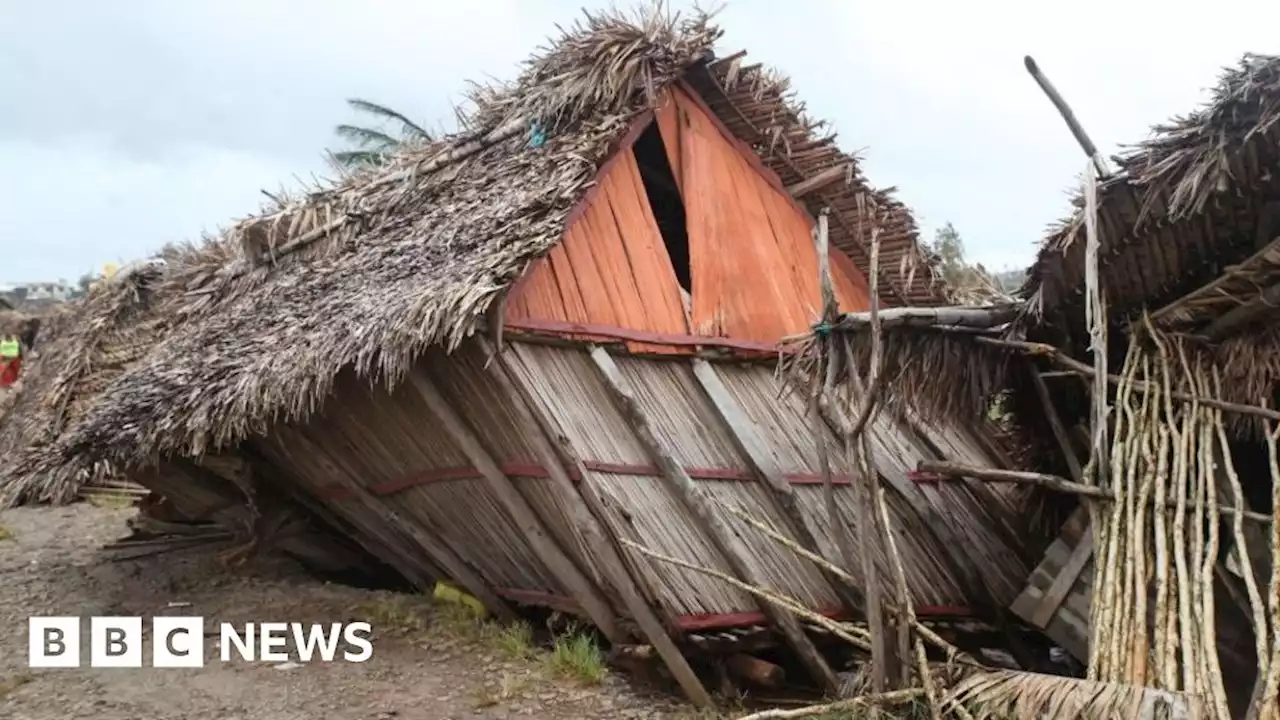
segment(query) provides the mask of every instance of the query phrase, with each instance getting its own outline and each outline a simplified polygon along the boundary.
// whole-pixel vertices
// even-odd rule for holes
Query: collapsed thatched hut
[[[236,488],[255,519],[281,504],[299,503],[416,582],[451,578],[501,616],[518,602],[582,615],[617,645],[638,640],[654,647],[692,697],[706,698],[680,651],[709,646],[706,633],[772,625],[823,687],[834,689],[834,673],[791,614],[704,574],[652,563],[620,539],[769,588],[781,588],[809,607],[837,615],[855,604],[827,577],[724,510],[736,506],[835,559],[805,399],[779,393],[773,375],[780,339],[808,329],[820,302],[812,217],[823,208],[831,214],[831,265],[841,309],[868,307],[868,236],[876,233],[882,304],[936,305],[948,301],[906,207],[868,184],[851,156],[803,112],[778,74],[711,50],[720,33],[702,16],[682,20],[651,12],[635,20],[592,15],[531,61],[514,84],[480,92],[464,130],[231,228],[221,240],[157,264],[144,346],[11,482],[73,474],[107,461],[168,498],[199,488]],[[889,503],[912,595],[922,618],[989,620],[1012,600],[1031,567],[1018,546],[1015,498],[980,486],[921,484],[911,471],[924,458],[1002,465],[1001,449],[972,425],[883,413],[871,423],[872,464],[891,489]],[[836,497],[850,517],[850,465],[834,448]]]

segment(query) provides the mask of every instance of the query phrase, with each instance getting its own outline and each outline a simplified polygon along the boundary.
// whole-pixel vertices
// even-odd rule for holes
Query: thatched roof
[[[41,322],[36,349],[26,358],[18,388],[10,399],[8,411],[0,414],[0,456],[7,460],[0,468],[0,507],[29,502],[67,502],[74,498],[81,484],[112,473],[109,464],[97,462],[68,467],[64,473],[49,476],[29,471],[35,460],[55,443],[63,431],[82,418],[99,393],[125,368],[135,362],[166,329],[163,318],[156,316],[154,285],[163,266],[159,261],[131,265],[109,280],[98,283],[81,299],[53,307],[39,317]],[[172,249],[164,254],[173,258],[178,252]]]
[[[1196,329],[1208,320],[1250,299],[1277,280],[1280,250],[1253,259],[1242,275],[1206,288],[1280,235],[1280,213],[1265,207],[1280,198],[1280,179],[1275,176],[1280,158],[1280,58],[1250,54],[1224,73],[1207,106],[1154,128],[1152,136],[1113,159],[1121,169],[1099,187],[1100,266],[1111,317],[1119,324],[1144,309],[1154,312],[1203,287],[1199,300],[1170,309],[1156,319],[1184,330]],[[1035,321],[1058,325],[1077,339],[1083,326],[1084,246],[1083,210],[1051,229],[1022,291]]]
[[[636,116],[652,107],[666,87],[682,78],[696,89],[730,129],[759,152],[768,166],[790,185],[848,164],[848,178],[804,196],[833,210],[832,240],[866,269],[856,206],[860,195],[870,194],[889,215],[881,234],[881,271],[887,303],[941,304],[948,299],[928,254],[919,246],[911,214],[887,192],[873,189],[819,123],[809,120],[778,74],[742,63],[742,53],[716,60],[711,47],[721,34],[703,14],[681,19],[650,11],[635,19],[590,15],[530,60],[514,84],[477,90],[462,133],[402,153],[384,167],[360,172],[238,224],[203,246],[172,254],[148,286],[155,295],[148,305],[158,324],[147,328],[151,346],[107,383],[80,420],[66,428],[55,452],[42,453],[23,473],[65,477],[101,460],[140,466],[168,454],[197,455],[268,429],[274,422],[302,418],[322,404],[339,370],[352,363],[362,377],[393,383],[425,348],[439,343],[451,348],[483,325],[483,317],[528,265],[560,241],[567,218]]]

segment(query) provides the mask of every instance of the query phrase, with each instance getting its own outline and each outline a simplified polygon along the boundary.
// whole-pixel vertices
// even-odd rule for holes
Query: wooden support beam
[[[796,499],[794,491],[775,459],[761,440],[756,427],[730,393],[712,364],[704,359],[696,358],[693,362],[694,375],[740,451],[748,460],[754,472],[765,484],[775,507],[780,513],[797,542],[806,550],[820,556],[820,549]],[[824,567],[819,566],[820,571],[852,616],[862,615],[863,599],[858,589],[843,581]]]
[[[563,497],[578,500],[567,503],[566,512],[582,534],[596,561],[652,648],[657,651],[690,701],[701,708],[714,705],[711,697],[665,629],[654,610],[643,597],[623,561],[620,549],[615,547],[613,535],[606,531],[606,509],[597,489],[583,467],[573,468],[583,480],[576,487],[551,439],[563,434],[555,431],[551,415],[541,407],[532,391],[523,385],[519,374],[511,370],[508,354],[490,347],[482,338],[480,343],[487,356],[497,361],[489,363],[487,372],[501,390],[512,402],[512,410],[543,465]]]
[[[670,453],[655,433],[629,385],[608,353],[596,345],[590,353],[599,371],[599,375],[625,419],[654,462],[662,469],[669,488],[689,511],[707,534],[714,545],[742,581],[761,587],[769,587],[764,577],[748,559],[748,551],[724,520],[714,512],[705,496]],[[795,616],[781,608],[762,601],[759,605],[780,630],[814,679],[825,692],[838,692],[839,683],[834,673],[805,634]]]
[[[842,180],[848,181],[852,172],[852,163],[845,163],[824,170],[804,180],[786,187],[786,191],[794,198],[798,199],[817,189],[825,187]]]
[[[480,472],[538,558],[564,587],[610,642],[622,642],[624,638],[611,607],[595,584],[578,568],[547,531],[536,513],[461,417],[457,414],[424,371],[416,369],[407,376],[410,384],[441,423],[442,428]]]
[[[1273,284],[1251,300],[1218,316],[1198,334],[1212,342],[1217,342],[1255,321],[1273,312],[1280,303],[1280,284]]]

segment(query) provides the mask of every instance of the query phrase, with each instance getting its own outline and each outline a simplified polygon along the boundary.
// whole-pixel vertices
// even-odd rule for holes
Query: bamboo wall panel
[[[917,417],[917,421],[929,431],[931,441],[940,448],[948,458],[952,458],[956,462],[978,467],[995,465],[989,453],[982,448],[972,429],[961,425],[948,423],[941,425]],[[1010,514],[1016,514],[1022,511],[1023,506],[1020,500],[1021,489],[1015,484],[990,483],[987,488],[1000,504],[994,511]]]
[[[314,462],[293,466],[319,494],[336,484],[331,475],[341,471],[365,488],[410,477],[417,472],[469,466],[468,460],[435,425],[433,414],[406,384],[389,393],[381,387],[371,392],[351,377],[340,378],[333,397],[322,412],[302,428],[281,429],[282,445],[309,439],[304,452],[291,455],[311,455]],[[419,484],[379,498],[407,521],[420,523],[442,538],[493,587],[509,587],[567,594],[544,568],[483,480],[469,479]],[[352,504],[351,500],[329,498],[328,502],[337,509]]]
[[[514,343],[528,382],[565,434],[568,443],[582,460],[637,466],[648,466],[651,461],[636,439],[630,427],[613,406],[588,355],[583,350]],[[686,509],[666,491],[658,477],[588,471],[586,479],[606,497],[606,504],[613,510],[606,519],[611,530],[652,549],[731,574],[730,567],[709,542]],[[757,607],[749,595],[729,588],[723,583],[694,572],[657,563],[631,549],[622,548],[632,564],[649,569],[657,581],[652,583],[668,616],[674,615],[753,610]]]
[[[432,414],[409,386],[371,391],[345,376],[322,413],[305,425],[279,428],[261,445],[269,458],[375,546],[421,554],[410,533],[363,504],[325,491],[349,482],[379,491],[376,499],[404,520],[435,534],[493,587],[563,598],[569,594],[542,564],[483,479],[468,476],[471,462],[436,427]],[[671,556],[730,574],[730,568],[662,478],[609,397],[590,358],[585,349],[510,342],[511,366],[552,418],[566,448],[587,467],[578,480],[601,493],[607,531]],[[834,591],[816,569],[726,510],[735,507],[774,527],[784,527],[764,484],[749,472],[750,466],[705,396],[687,360],[617,357],[617,365],[660,439],[681,466],[689,468],[702,492],[741,538],[765,583],[817,610],[831,610],[838,604]],[[485,375],[486,357],[473,345],[447,356],[432,351],[421,367],[510,478],[563,549],[608,593],[613,591],[595,564],[595,553],[568,519],[573,490],[552,483],[510,408],[510,402]],[[839,562],[817,475],[816,454],[803,398],[781,395],[770,366],[763,364],[720,364],[717,372],[792,484],[806,521],[826,558]],[[667,620],[753,613],[759,608],[755,599],[712,577],[657,562],[623,547],[629,563],[640,570]],[[963,608],[971,603],[906,498],[887,488],[890,523],[904,561],[913,598],[921,608]],[[1008,551],[985,527],[969,527],[982,515],[967,488],[944,485],[919,489],[940,512],[950,513],[961,537],[1001,591],[1008,583],[1019,589],[1028,569],[1009,570]],[[921,451],[898,423],[882,413],[869,426],[873,463],[881,475],[902,478],[915,466]],[[849,462],[835,446],[832,459],[841,482],[835,492],[847,522],[856,516],[854,488],[847,484]],[[966,458],[981,451],[958,430],[936,444]],[[887,558],[881,553],[883,577],[891,576]],[[860,566],[849,571],[861,582]]]
[[[653,550],[694,564],[732,575],[732,570],[692,519],[677,498],[667,491],[660,477],[589,473],[589,481],[603,493],[609,506],[616,509],[607,519],[610,530]],[[758,606],[750,595],[706,575],[653,560],[624,546],[634,564],[645,569],[658,596],[662,612],[669,617],[708,614],[722,614],[757,610]]]
[[[769,439],[770,448],[782,472],[818,475],[820,470],[805,401],[791,392],[781,396],[771,369],[760,365],[725,365],[717,365],[717,371],[729,392],[748,418],[759,427],[761,436]],[[886,487],[886,500],[896,542],[903,560],[913,598],[920,605],[966,606],[968,600],[949,571],[942,563],[943,549],[930,539],[909,504],[891,488]],[[820,485],[792,486],[811,532],[819,543],[821,555],[843,567],[826,509]],[[845,484],[835,487],[837,501],[851,529],[856,517],[856,494],[851,486]],[[845,478],[852,477],[851,466],[832,433],[828,439],[834,473]],[[878,559],[882,569],[881,578],[891,577],[887,556],[882,553]],[[849,570],[862,583],[861,566]],[[873,451],[873,464],[883,476],[885,467],[875,463]],[[856,534],[850,533],[856,547]]]
[[[772,185],[745,156],[740,148],[726,139],[710,116],[677,89],[671,95],[677,119],[674,123],[660,111],[659,121],[668,149],[679,148],[680,185],[685,202],[690,248],[693,333],[768,343],[809,328],[820,304],[816,256],[811,233],[812,221],[792,200]],[[858,275],[849,276],[852,263],[834,263],[838,297],[843,311],[858,311],[870,306],[865,281]]]
[[[376,548],[381,548],[383,559],[404,555],[409,560],[417,560],[418,571],[427,571],[427,565],[422,563],[414,541],[403,530],[386,522],[385,518],[358,502],[328,502],[323,499],[325,486],[348,481],[359,483],[359,478],[331,459],[304,434],[295,428],[281,426],[254,445],[273,465],[305,490],[316,502],[325,503],[334,515],[350,525]],[[393,548],[409,549],[407,553],[394,553]]]
[[[633,150],[625,147],[608,167],[580,215],[566,230],[563,241],[530,268],[511,292],[506,311],[506,321],[543,320],[621,327],[655,333],[688,335],[688,325],[676,274],[643,187]],[[632,351],[665,349],[640,345]]]
[[[478,346],[469,344],[447,356],[438,350],[432,351],[424,364],[437,380],[437,386],[453,407],[473,429],[488,452],[500,464],[536,466],[539,458],[511,406],[519,399],[504,396],[485,370],[487,358]],[[570,520],[569,503],[580,501],[575,497],[567,497],[567,491],[547,477],[513,475],[512,480],[560,546],[581,569],[606,593],[614,593],[579,527]],[[625,610],[621,601],[612,603],[619,613]]]
[[[648,465],[650,460],[625,421],[613,406],[588,354],[581,350],[513,342],[512,347],[522,362],[528,384],[536,390],[540,401],[547,408],[565,435],[568,444],[575,449],[582,460],[603,460],[632,465]]]
[[[688,362],[663,362],[618,356],[615,361],[661,440],[683,468],[727,468],[747,472],[750,467],[698,384]],[[816,608],[833,606],[837,600],[834,593],[817,568],[807,561],[798,561],[794,554],[730,513],[724,512],[726,521],[744,541],[750,551],[749,558],[772,588],[790,594]],[[786,527],[785,520],[773,508],[762,480],[742,481],[698,480],[699,489],[712,500],[712,506],[735,507],[775,528]]]

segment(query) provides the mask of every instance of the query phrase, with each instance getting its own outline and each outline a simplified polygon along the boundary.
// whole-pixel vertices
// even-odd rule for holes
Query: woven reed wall
[[[446,544],[498,592],[553,602],[570,594],[542,563],[472,463],[446,433],[412,382],[371,391],[346,375],[322,413],[304,426],[278,427],[260,448],[303,492],[323,503],[361,535],[363,544],[381,555],[420,556],[425,552],[409,530],[392,519],[424,529]],[[519,383],[528,387],[555,427],[558,441],[587,468],[577,482],[590,484],[604,498],[606,531],[667,554],[731,574],[731,569],[654,468],[654,463],[612,402],[595,365],[584,348],[510,343],[506,358]],[[430,379],[495,461],[507,473],[557,543],[609,599],[618,616],[626,616],[568,508],[581,497],[547,477],[528,432],[511,409],[519,398],[505,397],[477,347],[468,345],[449,356],[433,351],[414,372]],[[715,506],[736,507],[776,527],[785,527],[766,486],[751,476],[750,465],[695,378],[689,359],[644,359],[622,355],[615,360],[660,439]],[[770,366],[720,363],[715,370],[789,478],[809,526],[828,559],[838,558],[817,478],[816,453],[802,398],[780,395]],[[756,612],[756,600],[716,579],[657,562],[623,547],[624,559],[667,619]],[[892,522],[915,601],[922,606],[964,607],[971,604],[909,501],[889,486],[887,494]],[[1000,592],[1016,593],[1028,571],[992,530],[980,525],[1004,509],[983,509],[967,487],[949,485],[919,489],[949,519]],[[765,583],[817,609],[833,609],[839,601],[816,569],[727,512],[724,519],[738,532]],[[896,420],[881,414],[869,427],[873,461],[880,475],[902,481],[924,455]],[[990,464],[977,443],[957,429],[931,438],[952,459]],[[848,463],[829,436],[834,452],[838,501],[847,519],[856,516]],[[350,492],[353,483],[373,494],[371,503]],[[879,558],[887,577],[887,559]]]
[[[371,392],[344,377],[322,414],[303,428],[287,428],[272,434],[273,459],[290,469],[314,494],[321,496],[330,507],[387,544],[405,547],[409,532],[388,533],[388,517],[335,490],[352,481],[374,492],[377,499],[405,521],[419,524],[448,545],[494,587],[537,591],[564,596],[568,594],[542,565],[483,479],[468,478],[412,483],[414,476],[445,469],[470,467],[470,462],[440,428],[439,423],[408,382],[389,393],[380,388]],[[392,493],[379,488],[396,485],[408,485]]]

